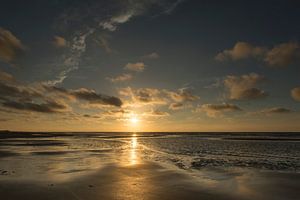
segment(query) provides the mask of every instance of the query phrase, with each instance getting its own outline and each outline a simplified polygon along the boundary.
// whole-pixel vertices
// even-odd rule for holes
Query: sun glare
[[[132,124],[136,124],[140,121],[139,120],[136,116],[132,116],[130,119],[130,121]]]

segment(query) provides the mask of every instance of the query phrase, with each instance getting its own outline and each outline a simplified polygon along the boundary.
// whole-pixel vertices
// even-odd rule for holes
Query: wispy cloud
[[[113,50],[110,45],[107,37],[109,36],[101,35],[99,37],[94,40],[101,46],[99,47],[102,47],[105,51],[105,52],[109,54],[114,52],[113,51]]]
[[[139,62],[135,63],[127,63],[124,68],[124,69],[137,72],[141,72],[144,71],[144,70],[146,66],[143,62]]]
[[[89,3],[79,3],[69,8],[66,8],[64,13],[60,17],[58,21],[57,27],[64,30],[73,31],[74,33],[68,41],[70,41],[70,52],[66,55],[64,55],[65,59],[63,63],[61,64],[63,68],[56,78],[47,82],[50,85],[56,85],[62,83],[67,78],[69,73],[79,68],[79,62],[86,48],[86,38],[93,34],[96,30],[111,31],[109,32],[116,31],[119,25],[126,23],[135,17],[146,13],[153,8],[158,8],[153,10],[159,11],[163,10],[165,14],[169,14],[183,1],[179,0],[148,0],[142,1],[138,0],[122,1],[117,0],[112,3],[111,1],[93,1]],[[101,46],[105,49],[107,53],[111,53],[112,51],[107,41],[103,36],[98,41]],[[128,68],[136,71],[143,71],[144,67],[136,63],[132,63],[134,66]],[[76,30],[73,30],[75,26]]]
[[[85,52],[86,48],[86,38],[94,32],[95,31],[91,28],[88,32],[81,34],[76,35],[70,42],[70,49],[68,54],[64,55],[63,64],[62,64],[64,69],[58,74],[54,80],[46,81],[45,83],[49,85],[56,85],[62,83],[67,77],[69,73],[73,71],[78,69],[81,59],[82,54]]]
[[[108,77],[107,79],[110,81],[114,83],[118,82],[122,82],[132,80],[133,76],[130,74],[121,74],[121,75],[114,77]]]
[[[160,55],[158,53],[154,52],[147,54],[143,56],[142,55],[142,59],[152,59],[150,60],[155,59],[161,58],[160,57]]]

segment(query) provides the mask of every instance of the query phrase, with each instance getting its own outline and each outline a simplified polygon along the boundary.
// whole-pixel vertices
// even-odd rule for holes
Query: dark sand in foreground
[[[247,176],[239,174],[234,174],[227,176],[221,176],[219,172],[208,172],[211,173],[216,173],[216,182],[202,182],[200,177],[195,178],[179,172],[167,169],[153,163],[147,162],[131,166],[125,166],[109,165],[92,174],[64,182],[52,182],[48,180],[43,181],[13,180],[0,180],[0,191],[1,199],[6,200],[51,200],[85,200],[108,199],[180,199],[205,199],[209,200],[216,199],[220,200],[231,199],[298,199],[300,192],[296,193],[297,189],[297,182],[300,178],[299,174],[295,174],[291,175],[287,173],[277,174],[267,173],[261,174],[262,179],[253,175]]]

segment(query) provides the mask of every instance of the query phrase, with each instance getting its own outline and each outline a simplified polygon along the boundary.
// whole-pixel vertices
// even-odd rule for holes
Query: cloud
[[[68,7],[65,8],[63,13],[59,16],[55,27],[62,31],[67,35],[71,35],[67,45],[70,46],[70,51],[62,56],[64,62],[56,64],[63,67],[54,79],[47,82],[50,85],[57,85],[62,83],[67,78],[69,73],[79,69],[82,56],[86,50],[86,39],[91,36],[94,36],[96,32],[116,31],[119,25],[126,23],[135,17],[147,13],[151,14],[152,11],[157,13],[163,11],[168,14],[178,6],[181,1],[175,0],[147,0],[143,1],[139,0],[122,1],[116,0],[118,1],[90,1],[89,3],[83,2],[77,2]],[[96,41],[104,48],[107,53],[111,53],[112,51],[107,40],[104,36],[100,36],[99,40]],[[133,71],[143,71],[145,66],[141,67],[137,66],[132,68]]]
[[[117,82],[122,82],[132,80],[133,76],[130,74],[121,74],[121,75],[114,77],[110,77],[112,78],[108,77],[107,79],[112,82],[114,83]]]
[[[118,26],[125,23],[129,21],[136,16],[138,16],[142,15],[146,13],[153,8],[156,8],[152,10],[158,10],[159,14],[171,14],[172,12],[183,0],[148,0],[144,1],[136,0],[131,0],[133,1],[128,1],[124,2],[124,0],[120,6],[122,9],[115,11],[110,18],[103,20],[99,23],[99,26],[106,30],[111,31],[116,31]],[[117,7],[117,5],[114,6]]]
[[[147,103],[154,104],[165,104],[165,102],[160,96],[161,93],[160,90],[152,88],[141,88],[136,90],[135,89],[133,98],[137,101],[141,103],[144,103],[149,104]]]
[[[0,70],[0,82],[14,82],[15,81],[14,77],[10,74]]]
[[[151,53],[143,56],[142,55],[142,59],[158,59],[160,57],[158,53],[154,52]]]
[[[66,42],[65,38],[64,38],[60,36],[54,36],[53,41],[54,42],[52,42],[55,47],[59,48],[63,48],[67,46],[67,42]]]
[[[116,119],[129,118],[129,117],[132,113],[131,111],[123,109],[118,109],[114,110],[108,110],[104,112],[101,114],[103,118],[110,119]]]
[[[138,62],[136,63],[130,63],[126,64],[126,67],[125,65],[124,69],[137,72],[141,72],[144,71],[146,65],[142,62]]]
[[[227,112],[241,111],[242,109],[236,105],[232,104],[225,103],[221,104],[204,104],[197,108],[196,111],[197,112],[205,112],[207,116],[211,117],[215,117],[220,116],[224,113]]]
[[[164,12],[164,13],[169,14],[171,14],[179,4],[185,1],[186,0],[176,0],[176,1],[171,3]]]
[[[254,58],[260,61],[264,61],[268,66],[274,67],[278,67],[282,66],[283,67],[287,66],[291,64],[300,57],[300,45],[296,42],[292,42],[282,43],[274,46],[273,48],[269,49],[265,47],[252,45],[246,42],[237,42],[232,49],[228,49],[221,52],[217,54],[218,55],[214,58],[218,61],[235,60],[233,61],[240,60],[250,58]]]
[[[86,38],[93,33],[94,33],[94,29],[90,29],[89,31],[82,33],[76,33],[76,34],[70,42],[69,46],[70,46],[69,52],[65,55],[63,55],[63,63],[62,65],[64,69],[57,75],[55,79],[47,81],[46,80],[46,84],[50,85],[54,85],[61,84],[67,77],[69,73],[73,71],[78,69],[81,59],[82,54],[86,51]]]
[[[257,84],[263,81],[264,77],[260,75],[253,73],[245,75],[240,76],[236,76],[232,75],[226,77],[224,81],[224,85],[228,91],[229,93],[228,97],[229,99],[238,100],[244,100],[257,99],[262,98],[267,96],[266,92],[258,88],[256,88]]]
[[[184,108],[184,104],[183,103],[175,102],[176,103],[172,103],[169,105],[169,109],[174,110],[179,110]]]
[[[9,31],[5,29],[0,27],[0,60],[1,60],[7,63],[13,63],[19,53],[25,50],[25,47],[20,40]]]
[[[193,94],[192,95],[192,90],[189,88],[181,88],[179,89],[176,92],[170,91],[165,90],[165,91],[169,97],[173,100],[177,102],[185,102],[198,100],[200,97]]]
[[[142,88],[134,89],[130,87],[125,87],[127,88],[122,88],[118,91],[120,95],[125,97],[130,98],[131,102],[128,102],[127,106],[128,105],[136,106],[145,105],[165,105],[171,103],[169,106],[169,109],[176,110],[182,109],[183,108],[185,103],[190,103],[195,101],[199,99],[199,97],[193,94],[191,89],[189,88],[181,88],[176,91],[170,91],[165,89],[147,88]]]
[[[18,110],[31,111],[45,113],[54,113],[61,112],[67,109],[68,108],[65,104],[55,101],[48,101],[45,103],[34,103],[30,102],[12,101],[6,101],[2,103],[2,106],[8,108],[12,108]]]
[[[291,91],[291,95],[294,100],[299,101],[300,101],[300,87],[295,87],[297,88],[293,88]]]
[[[82,88],[70,90],[63,88],[55,86],[43,85],[43,86],[48,92],[52,93],[57,94],[57,93],[62,94],[69,98],[74,98],[78,100],[84,100],[90,103],[91,104],[95,104],[108,105],[115,106],[119,107],[122,106],[122,101],[120,98],[112,96],[105,95],[97,93],[93,90],[92,89]]]
[[[85,100],[92,104],[99,104],[110,105],[119,107],[122,106],[122,102],[121,99],[117,98],[118,97],[104,95],[96,93],[94,90],[90,90],[85,88],[81,88],[76,90],[72,90],[68,93],[74,96],[78,99]]]
[[[114,31],[116,30],[118,25],[121,24],[125,23],[131,19],[137,13],[133,10],[128,10],[124,13],[119,15],[114,16],[108,20],[106,21],[100,22],[99,24],[102,28],[110,31]]]
[[[98,39],[95,40],[100,46],[101,47],[105,50],[105,52],[109,54],[113,52],[112,48],[111,48],[107,38],[106,37],[108,36],[100,35]]]
[[[274,108],[269,108],[261,110],[260,113],[269,115],[272,114],[281,114],[290,113],[293,111],[291,110],[286,108],[280,107],[272,107]]]
[[[43,94],[35,88],[34,87],[19,85],[12,84],[10,83],[0,82],[0,99],[4,99],[13,97],[14,98],[29,99],[34,98],[38,98],[43,96]]]
[[[264,55],[266,50],[264,47],[256,47],[246,42],[237,42],[232,49],[225,50],[217,55],[215,58],[216,60],[220,61],[224,61],[229,59],[236,60],[244,59],[252,57],[259,57]]]
[[[146,117],[166,117],[170,115],[168,112],[161,111],[157,110],[153,110],[153,108],[151,111],[143,113],[142,115]]]
[[[164,93],[161,90],[153,88],[145,88],[133,89],[130,87],[125,87],[127,88],[122,88],[119,90],[119,94],[123,96],[129,97],[134,104],[149,104],[153,105],[155,104],[159,104],[163,105],[167,103],[167,101],[164,97]]]
[[[290,42],[288,43],[283,43],[276,46],[269,51],[267,53],[264,60],[268,65],[273,66],[286,66],[291,64],[295,59],[300,57],[300,53],[299,49],[300,47],[298,43],[294,42]]]
[[[120,107],[122,103],[121,99],[117,97],[105,95],[97,93],[93,90],[85,88],[73,89],[67,89],[59,87],[46,85],[41,83],[26,84],[16,81],[12,75],[2,72],[0,74],[0,104],[2,107],[24,111],[29,111],[45,113],[50,113],[66,111],[70,111],[71,106],[70,101],[74,103],[76,100],[85,101],[91,104],[113,106]],[[81,103],[80,101],[75,103]],[[66,101],[69,101],[67,104]]]

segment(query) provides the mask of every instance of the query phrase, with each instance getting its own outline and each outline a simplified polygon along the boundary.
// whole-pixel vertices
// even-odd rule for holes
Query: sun
[[[132,116],[130,119],[130,121],[132,124],[136,124],[140,121],[139,120],[136,116]]]

